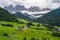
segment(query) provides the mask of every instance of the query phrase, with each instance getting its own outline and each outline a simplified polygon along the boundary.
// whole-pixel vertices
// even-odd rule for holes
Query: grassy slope
[[[51,36],[52,31],[46,30],[45,31],[46,28],[45,27],[41,25],[39,28],[42,28],[44,30],[31,29],[29,28],[23,29],[20,31],[17,30],[16,26],[21,26],[26,25],[27,21],[20,19],[18,19],[24,22],[26,24],[19,24],[15,22],[6,22],[0,21],[0,24],[13,24],[15,26],[13,27],[4,26],[0,25],[0,40],[23,40],[24,37],[28,38],[26,39],[29,40],[32,38],[30,37],[35,37],[36,39],[40,38],[38,39],[42,40],[43,36],[44,37],[51,40],[60,40],[60,37],[55,37]],[[4,33],[8,33],[9,35],[9,37],[7,37],[3,36]],[[36,28],[36,25],[38,23],[32,23],[35,24],[35,26],[31,26],[31,28]],[[47,34],[48,31],[49,34]],[[13,34],[14,33],[16,34]]]

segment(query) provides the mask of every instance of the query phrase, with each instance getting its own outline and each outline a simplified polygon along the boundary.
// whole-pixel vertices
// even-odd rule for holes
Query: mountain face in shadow
[[[30,14],[24,13],[24,14],[20,12],[18,12],[14,14],[19,18],[24,19],[29,21],[33,21],[34,20],[33,16],[29,15]]]
[[[11,22],[17,21],[17,20],[16,16],[10,13],[4,9],[0,7],[0,21],[13,21]]]
[[[55,25],[59,26],[60,24],[60,8],[56,9],[46,14],[41,17],[37,18],[36,21],[42,23],[46,24]]]

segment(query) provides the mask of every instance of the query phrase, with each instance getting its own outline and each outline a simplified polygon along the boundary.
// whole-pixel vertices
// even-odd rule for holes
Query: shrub
[[[14,34],[16,34],[16,32],[11,33]]]
[[[13,25],[11,24],[1,24],[2,26],[6,26],[13,27]]]
[[[45,27],[51,31],[54,31],[51,29],[55,29],[53,25],[44,25]]]
[[[39,38],[36,39],[39,40]]]
[[[25,36],[23,39],[23,40],[27,40]]]
[[[47,35],[49,35],[49,32],[47,32]]]
[[[43,37],[42,40],[47,40],[47,38]]]
[[[20,21],[22,22],[16,22],[19,24],[24,24],[24,22]]]
[[[58,37],[60,37],[60,32],[53,32],[52,35]]]
[[[33,23],[29,22],[25,25],[30,26],[35,26]]]
[[[38,22],[37,27],[40,27],[40,24]]]
[[[8,37],[10,36],[6,33],[5,33],[2,35]]]
[[[32,37],[31,40],[36,40],[36,38]]]

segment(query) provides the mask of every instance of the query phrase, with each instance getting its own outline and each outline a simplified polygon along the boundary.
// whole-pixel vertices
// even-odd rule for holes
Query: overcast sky
[[[10,4],[15,5],[13,6],[20,4],[18,5],[23,5],[27,8],[29,8],[31,6],[39,6],[41,8],[49,7],[50,8],[55,8],[60,7],[60,0],[0,0],[0,7],[5,6],[9,6]]]

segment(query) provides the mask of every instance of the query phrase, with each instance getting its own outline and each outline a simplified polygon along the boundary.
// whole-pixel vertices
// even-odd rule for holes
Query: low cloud
[[[27,8],[29,8],[31,6],[39,6],[41,8],[45,8],[46,7],[51,8],[55,8],[60,7],[59,4],[60,6],[60,0],[0,0],[0,6],[2,7],[3,6],[7,6],[11,4],[15,6],[16,5],[23,5]]]
[[[60,3],[60,0],[53,0],[54,3]]]

